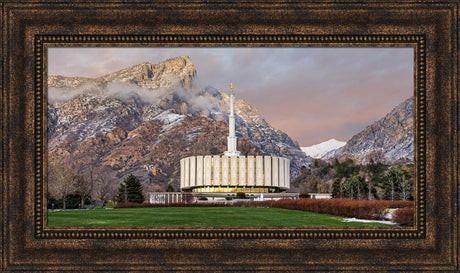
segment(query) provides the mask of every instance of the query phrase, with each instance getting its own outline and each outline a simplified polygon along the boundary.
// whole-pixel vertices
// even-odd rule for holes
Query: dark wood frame
[[[458,1],[429,1],[420,4],[416,0],[386,1],[341,1],[329,2],[307,1],[244,1],[237,4],[223,1],[160,1],[152,3],[144,1],[121,2],[115,1],[64,1],[42,2],[3,0],[2,5],[2,66],[1,185],[1,234],[2,242],[0,271],[63,270],[215,271],[220,270],[312,271],[329,270],[459,270],[458,213],[458,14]],[[44,197],[46,185],[46,102],[46,47],[66,45],[90,46],[96,45],[143,46],[410,46],[414,48],[415,79],[416,213],[416,227],[400,229],[357,229],[247,228],[243,229],[179,228],[150,229],[146,228],[47,228]]]

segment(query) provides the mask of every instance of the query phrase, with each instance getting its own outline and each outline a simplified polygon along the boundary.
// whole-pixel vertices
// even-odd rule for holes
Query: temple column
[[[246,157],[244,156],[240,156],[239,158],[238,156],[239,162],[239,176],[238,185],[241,186],[246,186],[247,183],[246,178],[247,173],[246,172]]]
[[[195,158],[194,156],[189,158],[190,160],[190,187],[193,187],[197,185],[196,182],[196,156]]]
[[[250,187],[255,185],[255,161],[254,156],[248,156],[247,159],[247,186],[249,186]]]
[[[204,185],[207,186],[211,186],[211,170],[212,166],[211,161],[211,156],[205,156],[204,159]]]
[[[221,168],[222,172],[221,174],[222,180],[221,185],[224,186],[228,186],[229,184],[229,157],[225,156],[222,156],[222,164]]]
[[[230,172],[230,185],[233,186],[237,186],[238,182],[238,163],[237,158],[236,156],[232,156],[230,159],[230,167],[231,165]]]
[[[221,160],[220,156],[213,156],[213,169],[214,167],[213,174],[213,180],[212,182],[213,186],[219,186],[221,182],[220,180],[221,176],[220,171],[221,173]]]
[[[285,176],[284,187],[286,188],[290,188],[290,160],[286,159],[285,160]]]
[[[199,186],[203,186],[203,156],[197,156],[196,159],[196,185]]]
[[[280,158],[279,163],[279,187],[284,187],[285,179],[284,170],[285,166],[284,162],[285,160],[284,158]]]
[[[264,171],[263,164],[263,157],[261,156],[256,156],[256,167],[255,165],[256,171],[256,186],[263,186],[264,181],[263,178]]]
[[[180,186],[181,188],[185,186],[185,162],[184,164],[185,159],[181,159],[180,162]]]
[[[272,160],[272,178],[273,186],[278,187],[279,185],[279,179],[278,174],[279,174],[278,170],[279,164],[279,158],[277,157],[273,157]]]
[[[271,157],[269,156],[264,156],[264,185],[267,186],[272,186],[271,175],[271,164],[272,166]]]
[[[190,186],[190,162],[189,158],[185,158],[184,161],[184,187],[186,187],[186,188]]]

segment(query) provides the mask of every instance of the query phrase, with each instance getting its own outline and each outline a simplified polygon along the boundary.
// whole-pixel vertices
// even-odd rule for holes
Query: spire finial
[[[233,93],[233,83],[231,82],[230,86],[231,84],[231,93]]]

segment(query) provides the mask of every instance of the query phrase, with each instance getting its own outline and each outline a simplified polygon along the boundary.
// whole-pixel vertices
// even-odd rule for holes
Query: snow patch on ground
[[[193,128],[192,128],[186,132],[186,137],[187,141],[191,141],[195,140],[198,136],[203,135],[203,133],[199,131],[202,129],[199,127],[195,127]]]
[[[203,135],[203,133],[197,132],[198,133],[188,134],[186,137],[187,141],[191,141],[195,140],[198,136]]]
[[[134,134],[127,138],[126,139],[125,141],[128,141],[138,136],[137,132],[136,134]]]
[[[180,124],[181,122],[185,117],[185,115],[182,115],[174,113],[173,114],[171,110],[167,110],[159,114],[152,119],[157,120],[163,122],[162,131],[167,131],[176,126]]]
[[[364,219],[350,218],[347,218],[343,219],[343,222],[354,222],[371,223],[378,223],[392,225],[396,225],[396,223],[390,221],[382,220],[368,220]]]

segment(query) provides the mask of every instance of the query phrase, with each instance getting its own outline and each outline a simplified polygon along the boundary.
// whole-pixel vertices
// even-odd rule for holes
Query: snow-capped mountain
[[[414,161],[414,98],[412,97],[397,106],[383,118],[368,126],[362,131],[353,136],[344,146],[325,154],[321,159],[328,160],[334,158],[351,158],[365,164],[371,160],[383,162],[391,164],[398,162],[403,162],[410,163]]]
[[[99,170],[110,173],[117,185],[121,177],[132,172],[146,184],[150,185],[155,189],[164,190],[169,182],[177,188],[179,183],[180,159],[187,156],[203,154],[222,154],[226,149],[228,129],[229,96],[215,88],[198,86],[195,81],[197,72],[188,56],[181,56],[156,64],[144,63],[97,78],[87,78],[56,76],[48,76],[48,154],[50,162],[59,162],[70,161],[78,168],[86,166],[90,159]],[[236,126],[238,141],[238,150],[243,154],[282,156],[291,159],[291,175],[296,176],[302,165],[306,165],[312,161],[287,134],[270,126],[257,111],[259,110],[238,98],[235,102]]]
[[[344,146],[346,142],[335,140],[337,139],[331,139],[329,140],[321,143],[306,147],[301,147],[301,149],[306,155],[311,157],[314,158],[320,158],[330,151],[337,149]]]

